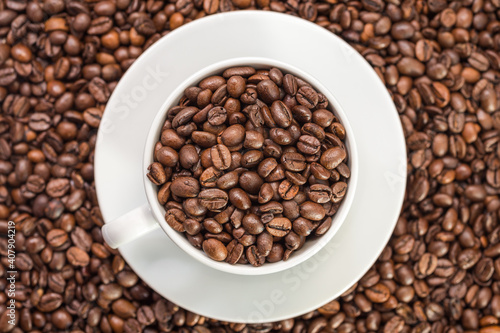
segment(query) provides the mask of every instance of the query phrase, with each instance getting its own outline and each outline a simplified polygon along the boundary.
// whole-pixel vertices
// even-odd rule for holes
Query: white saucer
[[[252,323],[277,321],[306,313],[336,298],[360,278],[371,267],[389,239],[398,217],[403,199],[406,182],[406,153],[404,137],[397,112],[386,89],[368,63],[355,51],[338,37],[313,23],[287,15],[260,11],[241,11],[210,16],[193,22],[170,33],[147,50],[124,75],[109,101],[100,126],[95,158],[95,177],[100,206],[105,221],[110,221],[145,203],[146,198],[142,182],[142,156],[148,129],[155,115],[171,91],[186,78],[204,67],[229,58],[253,56],[273,58],[293,65],[311,74],[332,92],[343,107],[350,121],[359,149],[359,175],[357,192],[347,219],[333,239],[324,249],[304,263],[284,272],[261,276],[238,276],[208,268],[181,251],[160,228],[120,248],[121,254],[142,279],[161,295],[188,310],[217,320]]]

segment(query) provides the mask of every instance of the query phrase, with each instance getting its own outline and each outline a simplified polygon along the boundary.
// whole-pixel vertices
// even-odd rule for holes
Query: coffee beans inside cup
[[[348,153],[344,142],[347,133],[325,96],[303,79],[275,68],[263,69],[245,66],[229,68],[219,74],[205,78],[195,86],[188,87],[176,105],[170,108],[154,150],[154,161],[149,165],[147,177],[158,187],[158,201],[165,209],[165,219],[168,225],[178,232],[183,233],[194,247],[201,249],[213,260],[256,266],[286,260],[303,246],[306,240],[322,236],[331,228],[332,220],[346,194],[350,176]]]

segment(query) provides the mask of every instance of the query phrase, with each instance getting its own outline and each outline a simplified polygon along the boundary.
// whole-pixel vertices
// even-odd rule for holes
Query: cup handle
[[[159,227],[159,225],[154,217],[149,204],[145,204],[142,206],[138,207],[122,216],[103,225],[102,230],[102,235],[107,244],[112,248],[115,249],[133,240],[142,236]]]

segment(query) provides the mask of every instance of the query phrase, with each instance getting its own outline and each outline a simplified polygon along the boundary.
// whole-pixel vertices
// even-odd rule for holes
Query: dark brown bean
[[[330,169],[334,169],[343,162],[346,157],[346,155],[345,150],[339,147],[335,147],[329,149],[322,154],[321,157],[320,161],[323,166],[327,169],[332,170]]]
[[[179,232],[184,232],[185,230],[184,225],[183,225],[186,219],[186,215],[179,209],[175,208],[172,208],[167,211],[165,215],[165,219],[169,226],[173,228],[175,230]]]
[[[212,259],[216,261],[224,261],[226,258],[228,254],[227,250],[223,243],[218,240],[211,238],[213,239],[208,239],[204,241],[202,245],[203,249],[204,252]]]
[[[214,145],[211,149],[211,154],[212,162],[215,167],[220,170],[224,170],[228,169],[231,165],[231,154],[229,150],[226,146],[222,144]]]
[[[314,202],[322,204],[330,201],[332,197],[332,192],[331,188],[326,185],[320,184],[314,184],[310,186],[308,194],[309,199]]]
[[[303,171],[305,169],[306,165],[305,157],[303,155],[296,153],[290,152],[288,152],[283,154],[281,158],[281,162],[287,170],[297,172]]]
[[[172,193],[179,197],[183,198],[196,197],[200,192],[200,187],[199,183],[195,178],[189,177],[178,177],[172,181],[170,189]]]
[[[289,219],[285,218],[276,218],[267,223],[266,226],[266,230],[273,236],[279,237],[283,237],[291,231],[292,225]]]
[[[317,93],[313,88],[306,86],[304,86],[299,89],[298,89],[296,97],[298,103],[299,103],[304,106],[309,108],[313,108],[318,104],[319,98]]]
[[[266,103],[270,104],[279,99],[280,98],[280,94],[278,86],[271,80],[267,79],[260,81],[257,85],[257,92],[260,98]]]
[[[226,205],[229,199],[228,194],[222,190],[216,189],[206,189],[199,192],[198,198],[201,204],[209,210],[217,212],[222,210]]]

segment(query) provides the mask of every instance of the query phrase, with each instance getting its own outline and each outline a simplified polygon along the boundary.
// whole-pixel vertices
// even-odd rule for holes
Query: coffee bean
[[[321,165],[321,164],[314,162],[312,163],[311,164],[311,173],[316,179],[321,180],[326,180],[330,178],[332,173]]]
[[[229,78],[233,76],[249,77],[250,76],[255,74],[256,73],[256,69],[252,67],[248,66],[243,66],[239,67],[235,67],[229,68],[225,70],[224,71],[222,75],[225,78]]]
[[[406,22],[396,22],[396,23],[392,25],[391,32],[392,37],[397,40],[405,39],[409,39],[414,35],[415,31],[415,29],[410,23]]]
[[[243,126],[239,124],[235,124],[235,125],[230,126],[220,134],[220,141],[225,145],[229,147],[233,147],[243,143],[243,142],[245,138],[245,130]]]
[[[482,258],[477,264],[475,268],[474,273],[477,279],[482,282],[485,283],[490,280],[492,276],[494,273],[494,265],[492,259],[488,258]]]
[[[300,215],[305,218],[311,220],[315,221],[319,221],[323,219],[324,218],[326,213],[325,210],[322,205],[319,204],[311,201],[306,201],[300,205]]]
[[[185,145],[180,148],[178,155],[179,155],[179,161],[181,166],[186,169],[190,169],[194,167],[198,162],[200,160],[199,155],[194,145]]]
[[[87,266],[89,263],[90,259],[88,253],[84,251],[77,247],[73,246],[68,249],[66,253],[66,256],[71,265],[76,266]]]
[[[474,201],[483,201],[486,197],[486,192],[483,186],[479,185],[471,185],[465,188],[465,195],[469,200]]]
[[[71,239],[74,245],[79,248],[85,251],[85,252],[89,252],[91,250],[92,240],[91,236],[83,229],[80,227],[76,227],[71,233]]]
[[[291,124],[293,119],[292,114],[288,107],[281,101],[276,101],[276,100],[272,103],[271,108],[270,108],[273,120],[275,121],[277,125],[284,128],[288,128]]]
[[[231,154],[229,150],[226,146],[222,144],[219,144],[212,147],[211,150],[212,163],[217,169],[222,170],[228,169],[231,165]]]
[[[172,181],[170,189],[172,193],[179,197],[184,198],[197,197],[200,192],[200,186],[198,182],[195,178],[189,177],[178,177]]]
[[[253,235],[248,234],[243,228],[235,228],[232,233],[232,236],[237,240],[243,245],[246,247],[253,245],[255,243],[256,237]],[[229,235],[229,238],[226,240],[228,241],[231,239]]]
[[[248,247],[246,251],[246,258],[248,259],[249,263],[256,267],[262,266],[265,261],[265,257],[261,256],[256,246],[252,245],[253,246]]]
[[[245,140],[243,144],[244,148],[251,149],[261,149],[264,143],[264,136],[260,133],[256,131],[247,131],[246,133]]]
[[[278,262],[279,261],[283,260],[284,254],[284,249],[282,245],[278,243],[274,243],[271,250],[269,254],[265,259],[270,263]]]
[[[193,236],[199,233],[200,232],[202,227],[200,222],[197,221],[193,219],[186,219],[185,221],[184,219],[183,226],[184,228],[189,235]],[[177,227],[180,228],[180,226],[176,224]]]
[[[222,189],[227,189],[222,187],[224,187],[225,186],[220,186],[218,185],[219,181],[222,176],[222,172],[214,167],[210,167],[204,170],[199,179],[201,184],[201,185],[205,187],[213,187],[217,186],[221,188]]]
[[[272,199],[274,195],[274,191],[272,187],[273,186],[268,183],[264,183],[260,189],[259,191],[258,198],[258,202],[261,204],[267,203],[268,202]]]
[[[216,75],[212,76],[211,76],[204,79],[199,83],[199,87],[202,89],[208,89],[214,92],[220,87],[225,84],[226,84],[226,80],[223,77]]]
[[[248,150],[241,158],[241,166],[248,169],[256,167],[263,159],[264,157],[263,153],[259,150]]]
[[[257,215],[253,214],[249,214],[244,216],[242,221],[242,225],[246,232],[253,235],[257,235],[263,232],[265,228],[264,229],[264,224],[262,223]]]
[[[480,258],[480,254],[477,250],[471,249],[465,249],[464,251],[460,252],[460,253],[457,259],[459,267],[463,269],[467,269],[471,268],[478,262]]]
[[[63,298],[60,294],[52,293],[47,293],[41,297],[37,307],[41,311],[46,312],[50,312],[55,310],[60,307],[63,302]]]
[[[326,217],[323,222],[321,222],[319,226],[316,228],[315,233],[316,236],[320,236],[326,233],[331,228],[332,222],[332,218],[330,217]]]
[[[47,233],[46,238],[47,242],[53,247],[55,248],[60,246],[64,244],[68,240],[68,236],[66,232],[64,230],[60,229],[52,229]]]
[[[271,68],[269,71],[269,78],[275,83],[279,86],[282,86],[283,80],[284,75],[283,75],[282,71],[277,68]]]
[[[184,223],[186,219],[186,215],[180,209],[172,208],[167,211],[165,215],[165,219],[169,226],[173,228],[175,230],[179,232],[184,232],[185,230],[183,223]]]
[[[72,317],[69,312],[64,309],[59,309],[52,313],[52,321],[54,325],[55,326],[60,329],[68,329],[72,322]]]
[[[229,191],[229,199],[233,205],[237,208],[242,210],[246,210],[250,208],[251,206],[251,202],[249,197],[242,189],[236,188],[234,188]]]
[[[199,109],[195,107],[185,107],[176,114],[172,121],[172,126],[174,129],[187,124],[192,120],[193,116],[197,114],[199,111]]]
[[[229,264],[236,264],[241,258],[244,252],[244,246],[236,241],[237,240],[233,240],[233,245],[229,251],[229,245],[231,245],[231,242],[228,246],[228,254],[226,260]]]
[[[313,123],[308,123],[311,121],[312,115],[310,109],[306,107],[301,105],[297,105],[289,106],[287,105],[291,110],[294,117],[299,123],[305,123],[304,127],[305,126],[309,124],[310,125]],[[323,137],[324,139],[324,134]]]
[[[211,103],[215,105],[223,105],[227,98],[227,86],[228,85],[224,84],[218,88],[213,94],[211,99]]]
[[[345,150],[339,147],[335,147],[329,149],[322,154],[321,157],[320,161],[323,166],[327,169],[332,170],[330,169],[334,169],[341,163],[342,163],[346,156]]]
[[[308,135],[301,135],[297,144],[297,147],[299,151],[305,154],[312,155],[318,153],[321,147],[320,142],[316,137]]]
[[[267,158],[260,163],[258,167],[258,175],[264,178],[268,177],[278,166],[278,162],[273,158]]]
[[[347,189],[347,183],[341,181],[336,183],[331,187],[332,191],[332,202],[336,203],[341,201],[344,197],[346,193]]]
[[[102,116],[103,112],[99,109],[95,108],[89,108],[84,111],[83,116],[84,121],[90,126],[96,128],[99,126]]]
[[[91,35],[101,35],[107,32],[111,29],[113,25],[113,21],[109,17],[105,16],[101,16],[91,21],[90,27],[88,28],[87,33]]]
[[[119,299],[112,303],[111,308],[115,314],[119,317],[124,319],[131,318],[136,316],[136,308],[132,303],[125,299]]]
[[[7,86],[11,84],[11,83],[15,81],[17,76],[15,71],[14,68],[12,68],[6,67],[8,68],[4,68],[0,69],[0,86]]]
[[[332,196],[332,192],[331,188],[326,185],[320,184],[312,184],[309,189],[308,196],[310,200],[316,203],[321,203],[319,204],[325,203],[331,200]]]
[[[306,167],[306,163],[305,158],[303,155],[296,153],[291,152],[287,152],[282,155],[281,162],[287,170],[297,172],[303,171]]]
[[[270,104],[279,99],[280,98],[280,94],[278,86],[271,80],[267,79],[263,80],[257,84],[257,92],[264,102]]]
[[[310,108],[314,108],[318,103],[319,99],[318,95],[316,91],[310,87],[306,86],[304,86],[299,89],[298,89],[296,97],[298,103],[306,107]]]
[[[26,242],[26,248],[27,252],[32,253],[38,253],[44,249],[45,247],[45,242],[43,238],[39,237],[31,237],[33,238],[29,238]]]
[[[0,64],[3,64],[9,57],[11,48],[8,44],[5,43],[0,46]]]
[[[325,132],[322,127],[314,123],[307,123],[303,125],[301,129],[301,133],[305,135],[310,135],[317,138],[320,142],[324,140],[326,136]]]
[[[246,114],[250,121],[253,126],[253,127],[258,128],[262,127],[265,123],[264,113],[261,107],[255,104],[246,107],[243,111]]]
[[[297,93],[298,88],[297,85],[296,77],[290,74],[286,74],[283,78],[283,88],[288,95],[295,96]]]
[[[336,118],[333,113],[328,110],[324,109],[320,109],[315,111],[312,113],[312,122],[324,128],[330,126],[336,119]],[[334,134],[336,134],[335,131]]]
[[[205,219],[202,224],[204,229],[208,231],[209,233],[214,234],[218,234],[222,232],[223,230],[222,225],[217,222],[216,220],[212,219],[208,218],[210,219]]]
[[[425,67],[422,63],[415,59],[410,57],[404,57],[397,63],[397,67],[399,72],[404,75],[407,75],[413,77],[417,77],[423,75],[425,71]]]
[[[260,255],[264,257],[268,256],[272,248],[273,244],[273,237],[270,233],[262,232],[257,238],[257,248]]]
[[[382,303],[388,300],[390,296],[390,292],[388,288],[384,285],[381,283],[379,283],[365,290],[365,294],[367,298],[371,301],[375,303]]]
[[[239,183],[242,189],[250,194],[258,194],[261,187],[264,183],[264,182],[260,176],[255,172],[251,171],[245,171],[240,175],[239,179]]]
[[[46,187],[46,191],[49,196],[55,198],[61,197],[63,196],[69,191],[70,187],[69,180],[65,178],[57,178],[50,180]]]
[[[32,58],[32,53],[30,49],[26,46],[20,43],[13,46],[10,51],[12,58],[20,62],[26,63],[30,61]]]
[[[312,222],[305,218],[301,217],[300,217],[293,221],[293,231],[299,235],[305,237],[309,236],[314,229],[314,224],[313,226]]]
[[[437,257],[434,255],[429,253],[425,253],[420,259],[418,263],[418,272],[423,276],[428,276],[430,275],[436,270],[437,266]]]
[[[103,79],[95,77],[96,78],[93,78],[89,84],[89,91],[92,95],[98,102],[105,103],[109,99],[110,95],[109,89],[107,85]]]
[[[50,118],[47,114],[43,113],[35,113],[31,115],[29,125],[30,128],[35,131],[45,131],[50,128],[51,124]]]
[[[203,250],[212,260],[219,261],[223,261],[227,258],[228,252],[226,248],[222,242],[218,240],[214,239],[207,239],[202,243]]]
[[[200,201],[201,205],[205,207],[209,210],[214,212],[221,211],[226,205],[229,199],[228,194],[222,190],[216,189],[206,189],[199,192],[198,198]]]
[[[188,198],[190,199],[186,199],[183,203],[183,208],[186,213],[191,216],[197,217],[200,216],[204,216],[207,212],[206,208],[203,207],[197,198]]]
[[[148,167],[149,172],[147,175],[148,179],[156,185],[161,185],[165,183],[167,179],[165,171],[163,167],[160,163],[155,162]]]
[[[280,183],[278,190],[278,192],[280,196],[283,200],[291,200],[296,196],[299,191],[299,186],[295,185],[290,181],[289,180],[285,180]]]
[[[285,218],[275,218],[266,224],[266,229],[272,236],[279,237],[283,237],[291,231],[292,225],[289,219]]]
[[[226,110],[222,107],[213,107],[208,113],[208,122],[212,125],[216,126],[221,125],[226,121],[227,114]]]
[[[291,182],[296,185],[301,186],[307,183],[308,179],[299,173],[294,173],[289,171],[285,171],[285,177]]]
[[[238,185],[239,177],[238,178],[238,173],[234,171],[231,171],[221,176],[216,179],[216,186],[221,189],[223,190],[227,190],[232,188]],[[204,185],[205,186],[209,187],[210,186]],[[210,168],[206,169],[209,170]],[[203,185],[203,180],[202,183]]]
[[[245,92],[246,88],[246,83],[244,78],[240,76],[236,75],[234,75],[229,78],[227,82],[227,90],[230,96],[234,98],[238,98]]]

